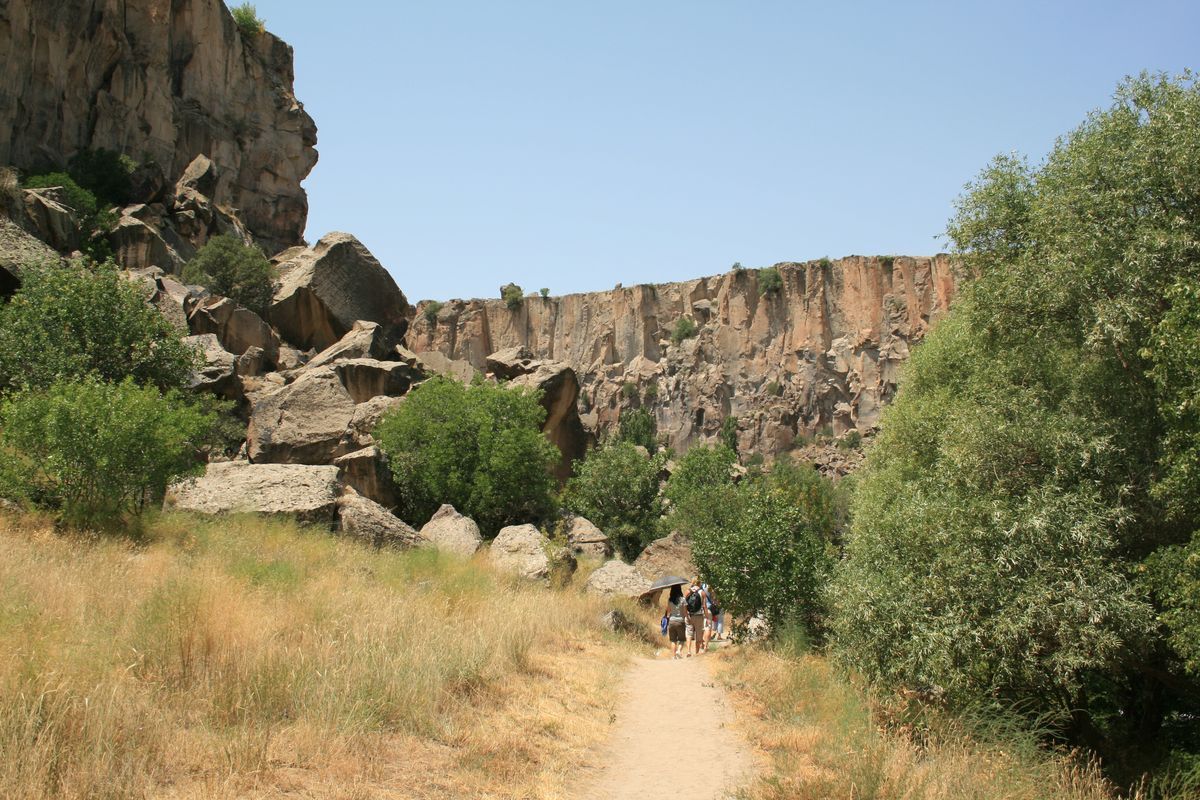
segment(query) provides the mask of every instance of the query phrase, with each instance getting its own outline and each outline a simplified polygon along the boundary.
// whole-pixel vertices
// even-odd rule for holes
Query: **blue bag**
[[[661,619],[661,635],[666,635],[668,627],[668,618],[665,614]]]

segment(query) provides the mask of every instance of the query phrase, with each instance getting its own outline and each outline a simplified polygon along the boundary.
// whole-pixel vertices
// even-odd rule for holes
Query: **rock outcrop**
[[[608,536],[595,525],[584,517],[573,516],[567,526],[566,533],[568,547],[577,555],[598,558],[606,558],[612,554],[612,547]]]
[[[422,540],[417,532],[378,503],[361,496],[352,488],[347,487],[337,501],[340,531],[345,535],[376,547],[408,548],[421,544]]]
[[[106,149],[127,155],[143,165],[138,178],[147,203],[167,201],[168,180],[190,176],[217,207],[237,208],[240,218],[269,253],[302,241],[308,202],[301,183],[316,163],[316,126],[293,93],[293,49],[268,31],[252,37],[241,34],[223,0],[10,0],[0,4],[0,131],[0,163],[36,171],[62,167],[71,156],[84,149]],[[211,173],[188,167],[202,153],[215,165]]]
[[[594,571],[585,583],[586,592],[606,597],[618,597],[637,598],[650,586],[651,581],[646,579],[634,566],[613,558]]]
[[[343,439],[350,427],[356,405],[332,367],[304,371],[296,380],[256,400],[251,415],[247,438],[249,460],[257,463],[330,464],[336,458],[349,452]]]
[[[672,575],[688,579],[697,574],[697,568],[693,557],[690,540],[677,532],[656,540],[646,547],[632,565],[649,583],[665,576]]]
[[[552,563],[550,541],[531,524],[523,524],[503,527],[491,544],[489,553],[492,563],[500,569],[530,580],[540,580],[549,577]]]
[[[471,557],[482,545],[482,538],[478,526],[471,518],[462,515],[452,506],[447,504],[442,506],[419,531],[422,541],[440,550],[464,557]]]
[[[338,469],[333,466],[314,466],[290,464],[252,464],[244,462],[216,462],[208,464],[204,476],[183,481],[170,486],[164,501],[165,508],[210,515],[241,512],[288,515],[305,522],[333,524],[337,507],[338,489]]]
[[[621,411],[640,406],[654,414],[660,436],[680,453],[696,442],[715,442],[725,418],[736,417],[736,436],[742,452],[770,455],[790,450],[796,440],[822,433],[837,435],[852,429],[869,432],[895,391],[898,371],[910,348],[947,309],[956,289],[950,257],[860,257],[775,265],[783,284],[777,292],[761,293],[757,270],[741,270],[681,283],[647,285],[553,298],[528,297],[513,311],[501,300],[447,301],[431,322],[418,308],[407,338],[408,348],[419,354],[435,351],[486,371],[501,351],[510,351],[501,368],[527,369],[525,362],[553,359],[573,368],[581,384],[580,412],[591,433],[602,435],[615,428]],[[698,333],[675,344],[670,336],[678,319],[693,319]],[[511,348],[525,348],[525,354],[511,357]]]

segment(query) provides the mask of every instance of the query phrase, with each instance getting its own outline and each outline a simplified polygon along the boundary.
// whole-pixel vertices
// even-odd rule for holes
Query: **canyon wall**
[[[783,282],[777,291],[761,293],[759,271],[746,269],[685,282],[638,286],[560,297],[529,296],[513,311],[501,300],[451,300],[433,314],[419,306],[409,330],[408,346],[416,352],[437,351],[485,370],[487,354],[509,347],[526,346],[536,357],[564,361],[578,372],[582,386],[580,404],[585,424],[600,437],[615,426],[623,408],[645,407],[655,415],[660,438],[680,452],[695,443],[715,441],[727,416],[736,416],[739,451],[769,455],[792,449],[797,440],[819,434],[840,435],[850,430],[871,431],[895,390],[898,373],[912,346],[947,309],[956,289],[951,258],[942,254],[934,257],[860,257],[775,265]],[[673,344],[670,333],[681,316],[695,320],[696,335]]]
[[[236,210],[239,218],[269,253],[301,242],[307,215],[307,197],[300,184],[316,163],[316,126],[294,94],[292,47],[268,32],[246,37],[239,31],[222,0],[3,0],[0,7],[0,162],[33,172],[60,167],[79,150],[103,148],[123,153],[145,165],[142,178],[167,190],[197,155],[206,154],[216,166],[216,187],[209,196],[216,204]]]

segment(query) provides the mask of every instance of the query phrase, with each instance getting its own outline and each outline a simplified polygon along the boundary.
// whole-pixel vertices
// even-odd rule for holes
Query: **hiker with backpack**
[[[697,656],[706,649],[705,635],[705,624],[709,616],[707,598],[701,586],[699,577],[693,577],[688,593],[685,598],[686,608],[693,633],[692,638],[694,652]]]
[[[687,647],[686,631],[685,633],[687,610],[681,586],[673,585],[670,590],[664,615],[667,620],[667,631],[669,640],[673,647],[673,659],[681,659]]]

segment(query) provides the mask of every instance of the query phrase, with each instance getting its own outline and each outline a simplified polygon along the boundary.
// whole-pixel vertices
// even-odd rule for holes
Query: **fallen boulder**
[[[299,348],[324,350],[337,342],[360,320],[380,323],[383,343],[390,349],[402,343],[407,326],[408,303],[395,281],[372,254],[352,235],[345,233],[329,233],[312,248],[293,248],[280,254],[278,266],[279,280],[268,317],[286,341]]]
[[[410,387],[424,377],[421,372],[401,362],[395,361],[382,361],[369,358],[357,358],[337,361],[329,366],[338,376],[346,390],[356,403],[364,403],[378,396],[400,396],[406,394]]]
[[[184,343],[200,352],[203,362],[191,378],[189,388],[199,391],[206,391],[228,399],[238,399],[242,393],[235,373],[236,367],[236,357],[224,349],[214,334],[202,334],[184,337]]]
[[[278,357],[279,343],[277,336],[259,315],[228,298],[215,295],[211,295],[198,300],[190,311],[188,321],[193,334],[215,334],[225,349],[236,355],[241,355],[252,347],[260,348],[269,364],[274,365]]]
[[[649,587],[650,582],[639,573],[635,567],[618,559],[612,559],[593,572],[585,583],[585,589],[589,593],[606,597],[618,597],[637,598]]]
[[[674,532],[669,535],[656,540],[646,547],[635,561],[634,566],[641,575],[651,582],[666,575],[674,575],[687,579],[697,574],[697,568],[694,561],[690,541],[680,533]]]
[[[204,476],[179,482],[169,487],[164,500],[164,508],[210,515],[243,512],[292,516],[301,521],[330,524],[334,522],[338,494],[337,467],[283,464],[258,464],[236,461],[208,463]]]
[[[345,535],[376,547],[391,547],[404,548],[417,546],[422,543],[420,535],[412,528],[379,504],[358,494],[353,488],[347,487],[337,501],[340,531]]]
[[[395,359],[396,352],[385,345],[381,324],[358,319],[344,336],[335,343],[313,357],[308,363],[309,367],[323,366],[339,360],[366,358],[380,360]]]
[[[471,519],[460,514],[452,505],[444,504],[419,531],[423,541],[441,550],[465,557],[471,557],[482,545],[482,539],[477,524]]]
[[[377,446],[368,446],[335,459],[334,463],[341,471],[341,479],[344,484],[353,488],[360,495],[376,502],[387,508],[395,507],[397,500],[396,488],[386,458]]]
[[[257,397],[251,413],[247,437],[249,460],[259,463],[328,464],[348,451],[348,446],[342,441],[350,426],[355,410],[355,404],[336,373],[328,367],[302,372],[295,381],[267,394]]]
[[[578,401],[580,386],[575,371],[563,362],[537,362],[536,368],[531,372],[513,378],[509,384],[514,387],[528,387],[541,392],[541,405],[546,411],[546,418],[543,424],[543,432],[560,451],[561,457],[555,468],[555,477],[563,484],[571,477],[573,463],[585,456],[588,437],[578,413]]]
[[[580,516],[574,516],[567,527],[566,534],[569,548],[578,555],[600,558],[606,558],[611,554],[612,550],[608,536],[587,519]]]
[[[514,573],[524,578],[537,580],[549,577],[551,565],[550,542],[537,528],[529,524],[503,527],[490,546],[490,556],[493,563],[500,569]]]

